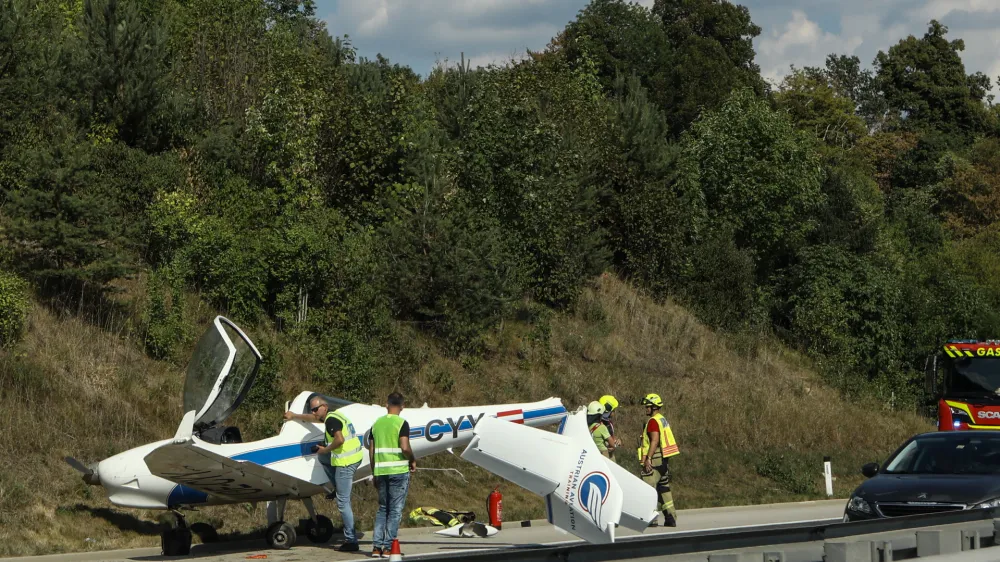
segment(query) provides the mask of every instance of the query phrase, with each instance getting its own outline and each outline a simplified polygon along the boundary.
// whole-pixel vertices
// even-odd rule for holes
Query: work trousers
[[[391,547],[392,542],[397,536],[398,529],[408,491],[410,476],[409,472],[375,477],[375,483],[378,491],[379,507],[376,517],[373,541],[373,547],[388,551]]]
[[[651,460],[653,471],[647,474],[643,470],[642,478],[645,482],[656,489],[658,496],[658,501],[657,510],[666,514],[668,513],[676,519],[677,515],[672,496],[670,484],[671,478],[668,463],[668,459],[664,459],[658,451]]]

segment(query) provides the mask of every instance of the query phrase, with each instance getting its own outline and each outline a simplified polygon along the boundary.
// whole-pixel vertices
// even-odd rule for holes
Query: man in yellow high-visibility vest
[[[372,557],[379,557],[390,552],[392,542],[396,538],[408,490],[410,474],[416,470],[416,461],[409,442],[410,429],[408,422],[399,416],[404,404],[402,395],[394,391],[387,399],[387,414],[377,419],[371,429],[371,438],[368,443],[369,459],[373,470],[374,482],[378,491],[379,505],[374,528],[373,547]]]
[[[337,550],[347,552],[354,552],[360,549],[355,531],[353,512],[351,504],[352,489],[354,476],[363,459],[363,452],[360,438],[356,433],[354,426],[346,416],[339,411],[330,412],[328,402],[320,396],[314,396],[310,401],[310,414],[296,414],[286,410],[284,417],[287,420],[294,419],[325,423],[325,446],[313,446],[312,452],[317,454],[320,463],[335,489],[335,493],[327,496],[328,500],[334,495],[343,521],[344,542]]]
[[[670,473],[668,465],[668,459],[679,454],[679,449],[667,421],[659,412],[663,405],[661,398],[656,394],[646,394],[642,401],[648,419],[644,428],[638,455],[642,465],[641,474],[644,481],[655,488],[659,497],[657,509],[663,513],[665,526],[676,527],[677,513],[674,506],[670,484]]]

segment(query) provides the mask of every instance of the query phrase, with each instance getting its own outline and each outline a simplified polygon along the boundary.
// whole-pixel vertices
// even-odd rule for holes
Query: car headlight
[[[1000,498],[996,498],[991,500],[977,504],[973,508],[984,508],[982,509],[995,508],[1000,507]]]
[[[972,424],[973,422],[968,413],[961,409],[951,406],[949,406],[952,416],[953,422],[962,422],[968,424]]]
[[[848,511],[850,511],[867,514],[872,514],[872,510],[867,501],[858,496],[852,496],[847,506]]]

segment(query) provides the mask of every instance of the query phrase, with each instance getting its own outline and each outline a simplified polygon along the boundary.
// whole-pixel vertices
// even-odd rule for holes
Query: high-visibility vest
[[[330,466],[349,466],[362,460],[363,456],[362,444],[360,439],[356,433],[353,425],[346,416],[337,411],[327,413],[325,421],[334,418],[340,421],[343,427],[341,431],[345,440],[339,447],[331,451],[331,455]],[[333,442],[334,438],[329,432],[325,432],[325,444],[328,445]]]
[[[595,433],[605,426],[599,421],[591,424],[589,428],[594,442],[597,446],[601,453],[607,456],[608,452],[607,445],[604,437],[600,437]]]
[[[373,476],[380,476],[408,473],[409,468],[409,462],[399,446],[399,433],[405,420],[396,415],[388,414],[377,419],[372,427],[372,436],[374,440],[374,459]]]
[[[655,420],[659,428],[660,449],[663,458],[668,458],[679,454],[679,450],[667,420],[659,413],[655,413],[650,419]],[[645,457],[650,447],[649,438],[649,434],[644,427],[642,438],[642,445],[638,450],[638,457],[640,461]]]

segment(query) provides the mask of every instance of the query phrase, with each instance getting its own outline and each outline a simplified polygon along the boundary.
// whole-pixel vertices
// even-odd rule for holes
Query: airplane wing
[[[325,492],[322,487],[249,461],[236,461],[201,448],[191,440],[178,440],[157,448],[145,456],[144,460],[152,474],[205,493],[236,501],[248,501],[271,500],[278,497],[302,498]]]
[[[483,418],[475,428],[473,440],[460,456],[545,498],[549,521],[557,527],[593,543],[614,543],[615,524],[642,531],[655,516],[656,494],[653,488],[600,454],[587,428],[585,410],[568,415],[558,435],[493,418]]]

